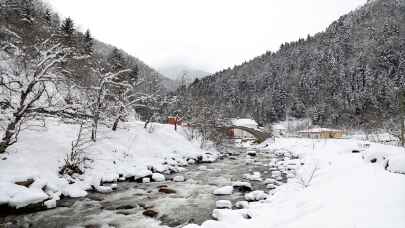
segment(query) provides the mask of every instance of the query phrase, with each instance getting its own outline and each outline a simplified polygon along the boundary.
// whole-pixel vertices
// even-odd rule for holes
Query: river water
[[[64,199],[58,202],[58,207],[54,209],[21,215],[10,215],[6,217],[0,218],[0,227],[36,227],[40,228],[71,227],[84,227],[88,228],[107,227],[131,227],[136,228],[171,227],[181,227],[190,223],[200,224],[208,219],[212,219],[211,215],[217,200],[226,199],[234,202],[244,199],[244,193],[236,191],[231,195],[225,196],[215,196],[212,192],[218,187],[230,185],[235,181],[245,181],[242,175],[254,172],[260,172],[264,180],[272,175],[267,164],[273,159],[282,160],[269,150],[257,151],[256,156],[248,155],[243,148],[230,147],[224,150],[225,156],[216,162],[189,166],[185,172],[166,176],[167,180],[177,175],[185,176],[186,182],[175,182],[171,181],[147,183],[125,182],[119,182],[117,190],[110,194],[90,193],[86,198],[74,199]],[[262,181],[250,181],[254,190],[266,190],[265,185]],[[176,192],[170,194],[159,192],[161,185]],[[144,215],[144,210],[152,210],[158,214],[153,218]],[[288,178],[284,177],[282,182],[286,182]]]

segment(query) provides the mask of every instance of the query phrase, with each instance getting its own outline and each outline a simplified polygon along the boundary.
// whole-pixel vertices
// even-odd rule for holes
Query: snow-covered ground
[[[78,132],[79,126],[65,123],[52,119],[48,119],[46,128],[40,127],[33,127],[23,131],[19,137],[19,141],[8,150],[6,154],[0,155],[0,205],[5,204],[18,208],[47,200],[46,205],[52,208],[61,195],[72,197],[79,197],[87,195],[86,190],[92,189],[92,184],[99,192],[109,192],[112,188],[100,186],[100,182],[113,182],[119,179],[131,178],[140,178],[151,175],[152,171],[164,173],[168,170],[180,171],[187,163],[194,163],[198,156],[202,156],[206,160],[216,160],[217,151],[205,151],[200,149],[198,142],[189,142],[182,133],[181,128],[176,132],[173,126],[153,123],[153,130],[143,128],[144,123],[135,121],[127,123],[115,132],[105,127],[100,127],[97,142],[87,147],[84,154],[86,158],[84,165],[85,170],[84,174],[73,179],[66,176],[62,176],[57,173],[63,165],[66,155],[71,149],[71,143],[75,138]],[[27,187],[15,184],[16,182],[25,181],[33,178],[34,183]]]
[[[262,167],[270,170],[272,179],[262,178],[253,167],[252,174],[246,174],[244,186],[259,182],[268,187],[255,188],[253,192],[246,193],[242,206],[235,202],[233,209],[225,209],[230,207],[229,202],[221,201],[212,206],[223,209],[215,209],[211,215],[217,220],[209,220],[199,225],[189,224],[186,228],[246,228],[256,228],[349,227],[364,228],[374,227],[401,228],[405,226],[405,149],[398,147],[361,141],[353,139],[320,140],[289,138],[277,138],[248,149],[273,156],[279,154],[290,154],[285,161],[272,160]],[[198,156],[203,156],[205,160],[215,160],[218,152],[201,150],[198,143],[188,141],[180,131],[175,132],[170,125],[154,124],[153,131],[144,130],[142,122],[131,122],[126,124],[116,132],[101,127],[98,141],[87,148],[85,155],[88,159],[85,165],[85,173],[73,179],[60,176],[58,172],[77,132],[78,126],[67,124],[54,120],[49,120],[46,128],[27,129],[21,134],[19,143],[10,148],[7,154],[0,156],[0,204],[8,204],[15,207],[23,207],[30,203],[47,201],[46,206],[53,207],[61,194],[73,197],[84,196],[92,184],[99,192],[109,192],[112,188],[100,186],[100,182],[108,182],[130,177],[141,178],[147,176],[156,181],[162,181],[164,177],[156,173],[165,173],[168,169],[181,171],[183,166],[194,163]],[[235,194],[232,187],[243,182],[221,182],[217,187],[208,185],[206,194],[211,195]],[[276,165],[287,174],[288,183],[275,186],[281,171],[273,170]],[[14,183],[24,181],[30,178],[35,180],[28,188]],[[188,186],[182,177],[176,185]],[[201,167],[195,170],[203,173],[207,172],[207,168]],[[158,227],[158,221],[150,219],[150,223]],[[299,160],[291,158],[299,154]],[[244,162],[254,160],[255,155]],[[264,175],[266,170],[261,170]]]
[[[240,210],[220,209],[213,210],[213,216],[218,220],[211,220],[204,222],[201,226],[190,224],[186,228],[194,228],[198,227],[207,228],[269,228],[273,227],[298,228],[328,227],[377,228],[400,228],[405,227],[405,175],[401,174],[405,172],[405,149],[397,147],[372,143],[368,146],[360,141],[352,140],[321,140],[299,139],[277,139],[275,143],[264,149],[279,150],[287,150],[300,155],[304,165],[297,170],[296,179],[278,188],[273,195],[269,193],[269,198],[263,201],[249,203],[249,208]],[[361,153],[352,153],[357,149]]]

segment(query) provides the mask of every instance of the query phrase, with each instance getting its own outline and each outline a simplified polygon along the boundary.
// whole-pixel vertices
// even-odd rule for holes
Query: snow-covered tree
[[[0,60],[0,98],[2,117],[1,122],[4,133],[2,136],[0,144],[0,153],[3,153],[11,145],[15,143],[22,126],[26,121],[34,119],[43,114],[75,115],[75,107],[71,105],[67,105],[63,98],[64,89],[63,88],[65,79],[60,68],[62,63],[70,57],[71,53],[59,43],[50,37],[48,39],[39,41],[32,46],[20,48],[13,43],[8,41],[1,41]],[[20,40],[18,36],[14,34],[16,40]]]

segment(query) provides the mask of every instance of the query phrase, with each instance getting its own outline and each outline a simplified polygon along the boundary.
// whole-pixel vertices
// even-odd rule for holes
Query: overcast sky
[[[64,17],[68,16],[72,17],[81,30],[90,29],[94,37],[108,43],[112,44],[139,58],[154,68],[159,68],[164,66],[182,64],[210,72],[214,72],[240,63],[263,53],[267,50],[276,51],[282,42],[296,40],[309,34],[314,34],[323,30],[334,20],[340,16],[364,4],[368,0],[219,0],[48,0],[52,7]]]

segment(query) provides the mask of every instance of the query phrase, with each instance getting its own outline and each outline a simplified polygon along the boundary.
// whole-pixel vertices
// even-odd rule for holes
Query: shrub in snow
[[[164,175],[159,173],[153,173],[152,176],[152,180],[156,182],[161,182],[166,180]]]
[[[235,203],[235,207],[239,209],[245,209],[249,207],[249,205],[248,201],[239,201]]]
[[[184,176],[175,176],[173,179],[173,181],[178,182],[184,182],[185,180]]]
[[[314,177],[316,173],[319,169],[319,167],[318,163],[312,163],[314,164],[308,163],[296,172],[296,178],[299,184],[303,186],[305,188],[309,186],[310,186],[311,182]]]
[[[61,174],[66,174],[70,176],[74,175],[75,174],[83,174],[83,169],[82,167],[84,162],[83,153],[84,155],[83,148],[84,146],[88,144],[88,141],[83,140],[84,125],[84,121],[82,121],[80,125],[79,131],[76,140],[72,141],[71,145],[71,149],[70,153],[67,154],[65,159],[64,160],[64,164],[61,168],[59,172]]]
[[[231,195],[233,192],[233,187],[231,186],[226,186],[219,188],[215,190],[214,190],[213,194],[216,195]]]
[[[224,208],[230,209],[232,208],[232,204],[231,201],[227,200],[219,200],[217,201],[216,202],[216,208],[221,209],[226,209]]]
[[[245,194],[245,199],[248,201],[256,201],[263,200],[267,199],[268,195],[263,192],[265,191],[258,190],[256,191],[255,191]]]

